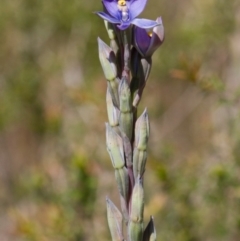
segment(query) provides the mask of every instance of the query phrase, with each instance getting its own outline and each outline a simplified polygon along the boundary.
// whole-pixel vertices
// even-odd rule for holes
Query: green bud
[[[128,174],[127,171],[126,167],[124,167],[120,169],[115,169],[115,179],[116,179],[120,194],[121,194],[126,202],[128,199],[129,182]]]
[[[139,150],[136,148],[134,149],[133,160],[133,171],[135,179],[139,176],[142,176],[145,170],[145,167],[147,159],[147,152],[145,151]]]
[[[131,94],[131,93],[128,82],[127,81],[124,77],[120,82],[119,87],[119,92],[120,106],[120,111],[124,113],[127,113],[132,111]]]
[[[143,236],[143,241],[156,241],[156,231],[154,225],[153,218],[151,215],[150,220],[147,226],[144,231]]]
[[[121,213],[118,209],[110,199],[106,198],[107,210],[107,217],[108,223],[112,238],[112,241],[122,241],[124,240],[123,235],[123,218]]]
[[[119,124],[119,110],[114,106],[111,94],[110,93],[110,86],[108,86],[107,91],[106,97],[107,109],[108,118],[110,126],[115,127],[113,126],[118,126]]]
[[[132,128],[133,122],[133,114],[131,113],[124,113],[120,112],[120,115],[119,122],[121,130],[125,133],[130,140],[131,140],[132,136],[132,130],[133,126]]]
[[[123,144],[121,136],[118,135],[108,123],[106,123],[106,140],[107,150],[110,156],[112,163],[113,167],[116,169],[123,168],[125,164],[123,146]]]
[[[122,130],[127,136],[131,141],[132,137],[133,119],[132,107],[131,98],[131,94],[129,86],[126,79],[124,78],[120,81],[119,90],[119,100],[120,106],[119,104],[120,110],[120,114],[119,123]]]
[[[134,186],[132,194],[131,207],[130,219],[132,222],[139,223],[143,223],[144,202],[144,192],[142,183],[142,179],[138,177]]]
[[[141,150],[145,151],[147,148],[147,144],[149,136],[150,129],[149,124],[149,122],[147,110],[146,108],[143,113],[138,119],[136,122],[135,131],[135,146],[139,149],[137,150]]]
[[[143,233],[143,223],[137,223],[130,221],[129,222],[128,227],[128,231],[129,241],[142,241]]]
[[[142,176],[145,170],[145,167],[147,159],[147,151],[146,153],[147,148],[147,144],[149,136],[149,121],[148,116],[146,108],[143,113],[138,119],[136,122],[135,131],[135,145],[133,157],[133,167],[134,177],[137,178],[138,176]]]
[[[109,81],[114,81],[117,77],[117,71],[116,58],[115,54],[112,49],[99,38],[98,39],[99,57],[102,68],[104,72],[105,78]]]

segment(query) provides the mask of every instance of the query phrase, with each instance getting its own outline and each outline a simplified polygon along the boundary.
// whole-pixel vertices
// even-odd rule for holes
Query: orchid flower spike
[[[117,24],[117,26],[120,30],[124,30],[126,29],[132,24],[144,29],[149,29],[154,27],[158,25],[159,24],[155,21],[147,19],[142,19],[136,18],[144,9],[147,2],[147,0],[102,0],[103,5],[106,10],[106,12],[97,12],[95,13],[103,19],[111,23],[116,24]]]
[[[144,29],[138,27],[134,27],[133,34],[133,43],[135,47],[138,51],[143,57],[150,57],[159,46],[163,43],[164,39],[164,28],[163,26],[161,17],[158,17],[156,21],[159,25],[155,26],[152,30],[152,31]]]

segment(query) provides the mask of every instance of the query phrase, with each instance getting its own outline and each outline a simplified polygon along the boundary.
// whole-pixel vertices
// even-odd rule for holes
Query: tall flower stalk
[[[113,241],[153,241],[157,239],[152,216],[145,230],[143,221],[144,205],[144,193],[143,182],[147,157],[147,147],[149,135],[149,121],[147,109],[138,117],[137,109],[149,76],[152,64],[152,53],[163,43],[164,37],[164,29],[160,16],[156,21],[136,18],[144,9],[148,0],[102,0],[104,12],[96,12],[96,14],[104,20],[106,28],[110,41],[110,47],[99,38],[98,39],[99,57],[107,83],[106,99],[108,118],[108,123],[106,123],[106,146],[114,169],[116,181],[120,197],[121,212],[108,197],[106,200],[107,206],[107,215],[109,227]],[[126,233],[123,233],[123,225],[126,225]]]

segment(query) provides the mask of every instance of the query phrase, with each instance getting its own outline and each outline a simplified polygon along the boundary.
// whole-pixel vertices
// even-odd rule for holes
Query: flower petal
[[[117,19],[119,19],[119,15],[118,4],[116,1],[103,0],[102,2],[108,13],[113,17]]]
[[[124,30],[128,28],[130,26],[131,22],[122,22],[120,23],[122,24],[116,26],[121,30]]]
[[[151,37],[148,35],[146,30],[138,27],[135,27],[134,30],[134,41],[135,45],[140,53],[144,56],[148,49],[151,41]]]
[[[119,24],[122,23],[118,20],[114,18],[103,12],[95,12],[98,16],[107,21],[114,24]]]
[[[147,19],[137,19],[139,18],[132,20],[132,22],[131,23],[141,28],[148,29],[152,28],[160,24],[155,21]]]
[[[147,0],[134,0],[130,2],[130,7],[131,19],[133,19],[137,17],[144,9],[147,2]]]
[[[156,20],[160,25],[157,26],[153,28],[153,31],[150,45],[148,50],[146,54],[148,55],[152,55],[155,50],[163,43],[164,39],[164,28],[163,26],[161,17],[160,17]]]
[[[159,25],[153,28],[153,32],[155,32],[162,41],[164,38],[164,31],[162,19],[163,18],[159,17],[156,19],[156,21]]]

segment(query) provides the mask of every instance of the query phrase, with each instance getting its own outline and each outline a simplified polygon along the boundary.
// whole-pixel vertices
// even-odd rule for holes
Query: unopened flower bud
[[[137,223],[142,223],[143,221],[144,203],[144,192],[142,183],[142,179],[139,177],[138,177],[134,186],[132,194],[131,207],[130,220]]]
[[[164,28],[163,26],[161,17],[160,17],[155,21],[160,25],[155,26],[152,31],[151,31],[137,27],[135,25],[133,34],[134,44],[135,47],[143,57],[147,57],[152,56],[152,55],[157,48],[163,43],[164,39]]]
[[[144,152],[147,148],[147,144],[149,136],[150,129],[149,126],[149,122],[147,110],[146,108],[143,113],[137,120],[135,128],[135,146],[140,150],[144,150]]]
[[[137,223],[133,222],[130,220],[128,225],[128,229],[129,241],[142,241],[143,231],[143,223]]]
[[[105,77],[108,81],[112,81],[116,79],[117,77],[117,71],[116,58],[115,54],[112,49],[99,38],[98,39],[99,57]]]
[[[118,169],[123,168],[125,164],[123,146],[123,142],[121,136],[118,135],[108,123],[106,123],[106,140],[107,150],[111,159],[113,167],[116,169]]]
[[[129,223],[128,226],[128,230],[129,240],[132,241],[137,241],[141,240],[142,241],[143,233],[143,221],[144,201],[144,193],[142,183],[142,179],[138,177],[138,180],[137,180],[133,189],[132,196],[131,205],[130,210],[131,210]]]

